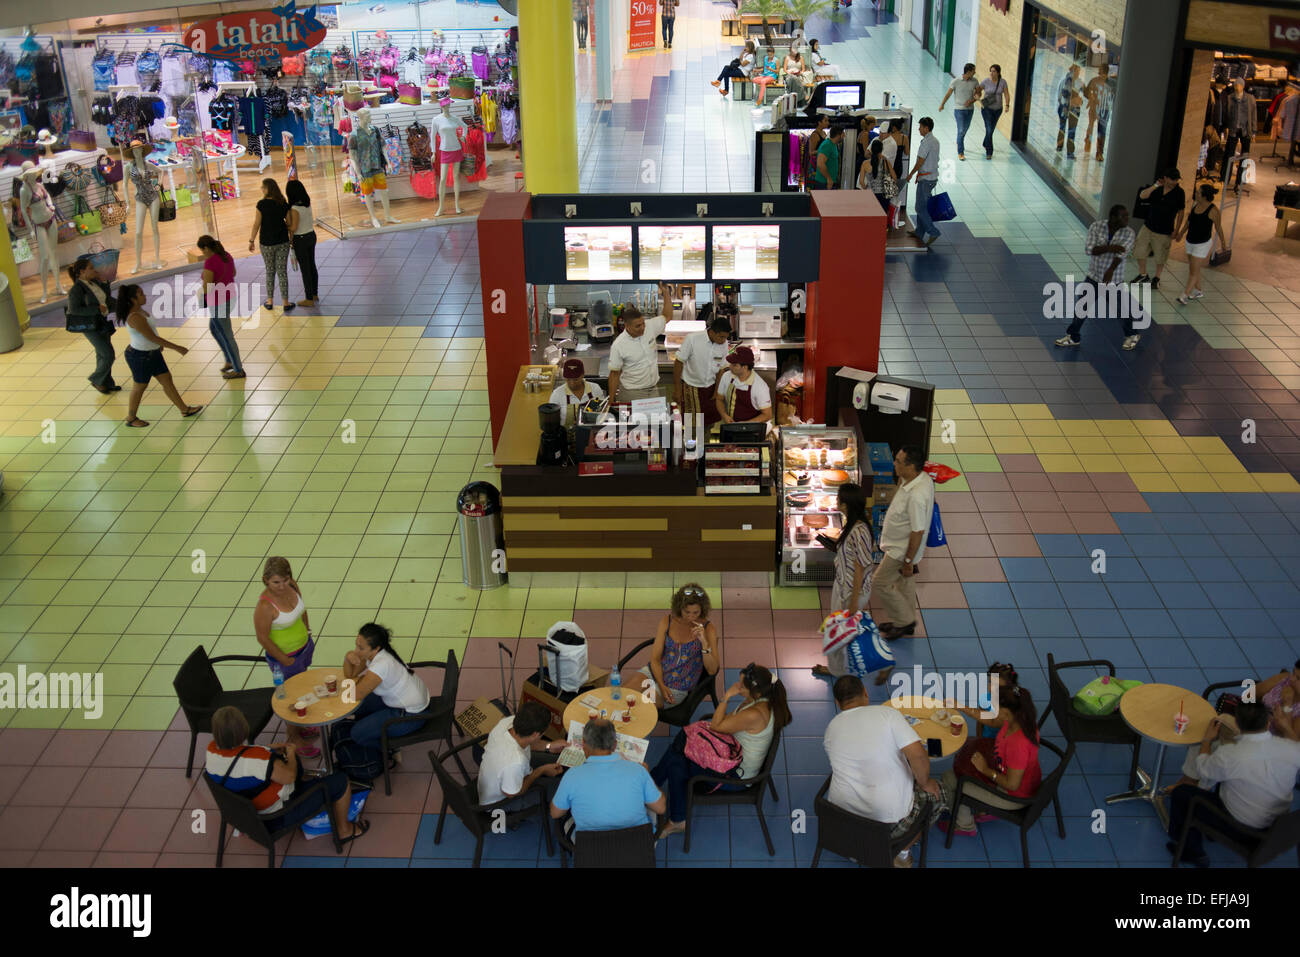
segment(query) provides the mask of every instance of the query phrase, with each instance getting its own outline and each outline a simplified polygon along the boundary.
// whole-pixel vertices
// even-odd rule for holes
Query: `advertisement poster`
[[[645,280],[702,280],[706,278],[705,263],[706,232],[704,226],[670,227],[638,226],[638,239],[640,262],[640,279]]]
[[[590,227],[564,227],[566,258],[566,279],[570,281],[599,280],[632,280],[632,226],[615,226],[609,227],[594,226]]]
[[[714,279],[739,279],[746,280],[777,279],[779,274],[779,247],[780,231],[777,225],[757,226],[714,226],[712,236]]]
[[[655,0],[630,0],[629,35],[628,46],[629,52],[656,48],[656,13],[657,5]]]

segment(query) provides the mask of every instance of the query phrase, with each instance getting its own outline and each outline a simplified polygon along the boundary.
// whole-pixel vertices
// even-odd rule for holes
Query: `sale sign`
[[[226,60],[271,60],[311,49],[325,40],[326,28],[316,17],[316,4],[300,12],[296,10],[296,0],[289,0],[288,4],[265,11],[229,14],[196,23],[187,28],[182,37],[182,44],[195,53]]]
[[[652,49],[656,47],[655,30],[655,16],[657,4],[654,0],[630,0],[629,36],[628,47],[629,51]]]

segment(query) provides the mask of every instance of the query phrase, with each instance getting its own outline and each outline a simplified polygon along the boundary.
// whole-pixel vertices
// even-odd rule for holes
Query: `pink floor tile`
[[[370,814],[367,809],[366,817],[371,823],[370,831],[356,841],[345,846],[345,852],[349,849],[360,857],[410,858],[422,815],[417,813],[380,813]]]
[[[723,571],[722,576],[722,582],[723,588],[767,588],[770,580],[769,572],[733,572]]]
[[[189,796],[195,785],[195,780],[185,778],[181,770],[169,768],[151,768],[144,770],[125,806],[136,808],[180,808],[186,805]]]
[[[180,811],[176,809],[162,809],[128,808],[123,811],[102,849],[106,851],[161,851],[168,840],[170,834],[180,815]],[[215,823],[209,814],[209,824]]]
[[[1086,512],[1077,512],[1070,516],[1075,531],[1082,535],[1120,534],[1120,531],[1112,516],[1108,513]]]
[[[1058,493],[1062,504],[1069,513],[1091,512],[1108,512],[1108,506],[1100,494],[1094,491],[1063,491]]]
[[[1022,507],[1018,493],[1011,491],[987,491],[976,493],[975,498],[981,513],[1020,513]]]
[[[441,788],[436,778],[432,782],[423,809],[423,813],[428,814],[438,814],[441,808],[442,794]],[[471,761],[466,760],[467,767],[473,770]],[[459,780],[459,772],[455,770],[454,774]]]
[[[726,609],[771,609],[771,591],[766,587],[760,588],[723,588],[723,604]]]
[[[40,762],[43,766],[64,765],[89,766],[110,734],[107,730],[68,729],[58,731],[41,756]]]
[[[954,559],[954,564],[960,582],[998,582],[1005,581],[1005,575],[1000,562],[997,558],[985,557],[959,557]],[[994,541],[995,549],[997,544],[995,536]]]
[[[62,810],[60,815],[42,843],[42,849],[78,851],[98,851],[104,844],[122,813],[119,808],[97,807],[70,807]]]
[[[999,454],[998,459],[1005,473],[1027,473],[1042,472],[1043,468],[1036,454]]]
[[[157,856],[154,866],[158,868],[210,868],[215,867],[215,850],[212,854],[190,853],[163,853]],[[226,855],[223,861],[223,868],[236,866],[233,862],[237,860],[244,860],[243,856]],[[258,858],[261,867],[265,867],[265,858]],[[259,864],[250,864],[247,866],[259,866]]]
[[[404,765],[411,764],[412,771],[393,775],[393,795],[385,795],[382,780],[377,779],[365,806],[365,815],[372,812],[391,813],[422,813],[433,778],[432,769],[426,752],[434,747],[432,743],[423,750],[411,749],[404,759]],[[421,769],[419,773],[413,773],[416,765]],[[414,761],[418,753],[418,762]]]
[[[1140,496],[1132,479],[1127,473],[1107,472],[1109,473],[1092,473],[1090,476],[1093,487],[1098,491],[1112,493],[1132,493]]]
[[[928,551],[923,559],[918,585],[921,581],[930,582],[950,582],[959,581],[953,558],[945,553],[945,549],[934,549]]]
[[[86,772],[85,767],[47,767],[39,766],[32,769],[10,801],[10,805],[61,806],[65,805]]]
[[[1006,474],[994,472],[968,472],[965,473],[971,493],[975,493],[976,502],[980,499],[979,493],[988,492],[1009,491],[1010,487]]]
[[[621,633],[623,611],[617,609],[590,610],[578,609],[575,613],[574,621],[583,629],[589,640],[595,638],[619,638]]]
[[[1103,490],[1103,496],[1108,505],[1110,511],[1118,513],[1150,513],[1150,507],[1141,493],[1134,491],[1119,491]]]
[[[1060,510],[1060,501],[1055,491],[1044,491],[1040,492],[1027,492],[1017,493],[1022,509],[1025,513],[1042,512],[1052,512]]]
[[[47,730],[9,728],[0,733],[0,765],[31,765],[36,764],[42,753],[54,737],[55,731]]]
[[[589,637],[587,642],[589,662],[593,663],[601,667],[608,667],[620,657],[621,639],[617,638],[601,638],[593,639]],[[635,643],[628,643],[628,649],[633,648]]]
[[[85,869],[91,867],[97,854],[95,850],[42,850],[36,852],[31,858],[28,866],[36,868],[66,868]]]
[[[1018,493],[1029,492],[1051,492],[1053,488],[1049,476],[1041,472],[1012,473],[1007,476],[1012,490]]]
[[[0,868],[15,868],[28,866],[37,852],[33,849],[21,850],[11,849],[1,849],[0,854]]]
[[[773,634],[773,624],[771,611],[745,610],[727,612],[725,618],[725,630],[724,635],[728,638],[732,637],[741,638],[771,638]]]
[[[778,640],[776,650],[776,664],[778,668],[803,668],[825,663],[825,656],[822,651],[822,639],[786,639]]]
[[[10,804],[13,796],[18,790],[32,769],[25,767],[10,767],[5,774],[0,775],[0,807]]]
[[[150,852],[102,852],[96,857],[92,866],[96,868],[152,868],[157,866],[158,854]]]
[[[740,668],[752,661],[769,667],[776,658],[776,642],[771,638],[750,638],[725,636],[722,643],[723,665],[727,668]]]
[[[944,529],[947,534],[982,533],[986,531],[985,523],[980,513],[956,513],[950,516],[943,516],[942,521]]]
[[[208,854],[210,862],[214,857],[217,843],[217,833],[220,827],[220,813],[214,808],[202,809],[196,800],[187,805],[178,816],[161,849],[162,853],[197,854]],[[193,832],[197,821],[201,823],[204,830],[200,833]],[[206,811],[202,817],[195,818],[194,811],[200,809]],[[200,790],[206,791],[206,786],[200,785]]]
[[[179,768],[183,771],[187,763],[190,746],[190,732],[186,731],[166,731],[150,759],[148,766],[153,767]],[[200,733],[195,744],[195,767],[201,767],[203,762],[203,754],[211,737],[208,733]]]
[[[652,609],[628,609],[623,612],[622,627],[621,634],[623,638],[633,637],[637,639],[651,638],[655,636],[659,624],[667,610],[663,607]]]
[[[995,534],[991,536],[996,554],[1000,557],[1041,557],[1041,552],[1034,534],[1025,534]]]
[[[93,763],[93,767],[147,767],[154,752],[162,739],[163,732],[118,730],[112,732],[98,753]]]
[[[1073,533],[1075,528],[1067,513],[1057,510],[1041,512],[1025,512],[1032,534],[1052,534]]]
[[[1048,473],[1053,488],[1059,492],[1091,492],[1096,489],[1088,473]]]
[[[954,535],[948,536],[948,550],[953,558],[966,557],[991,556],[995,554],[992,543],[988,535],[976,534],[978,535]]]
[[[946,515],[950,512],[959,512],[978,511],[972,492],[962,491],[945,492],[939,491],[936,495],[936,499],[940,504],[942,513]]]
[[[460,671],[458,690],[458,697],[472,700],[480,696],[497,697],[500,693],[500,678],[498,670],[494,668],[465,668]]]
[[[773,609],[772,614],[774,634],[778,639],[784,636],[798,636],[815,632],[820,626],[825,617],[820,610],[806,609]]]
[[[123,808],[143,773],[140,768],[96,768],[86,775],[66,803],[72,807],[106,807]],[[181,771],[168,772],[179,775]]]
[[[169,731],[188,731],[190,726],[182,710],[178,710],[168,727]]]
[[[987,513],[983,516],[984,524],[988,532],[992,534],[1001,533],[1028,533],[1030,529],[1027,520],[1022,512],[991,513]],[[945,518],[945,528],[948,526]]]
[[[928,608],[951,608],[960,609],[968,607],[966,598],[960,583],[950,582],[917,582],[917,600],[921,607]]]

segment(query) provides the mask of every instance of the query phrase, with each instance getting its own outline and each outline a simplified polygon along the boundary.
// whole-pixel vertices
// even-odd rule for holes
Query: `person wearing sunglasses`
[[[654,681],[659,707],[670,708],[684,701],[699,682],[703,673],[716,674],[721,664],[720,640],[715,627],[709,620],[711,605],[707,593],[699,584],[691,583],[680,587],[672,597],[669,613],[661,618],[650,654],[650,662],[640,670]]]

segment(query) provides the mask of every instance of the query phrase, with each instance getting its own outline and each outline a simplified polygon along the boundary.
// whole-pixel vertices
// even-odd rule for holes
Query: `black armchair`
[[[653,833],[648,823],[640,826],[613,830],[583,831],[572,839],[561,828],[557,828],[557,839],[562,850],[561,865],[566,866],[566,858],[572,854],[575,868],[593,867],[602,868],[655,868]]]
[[[1073,696],[1059,673],[1065,669],[1080,668],[1094,669],[1104,666],[1111,677],[1115,677],[1115,667],[1110,661],[1101,659],[1057,663],[1050,652],[1047,657],[1050,694],[1050,706],[1042,714],[1039,724],[1041,730],[1049,713],[1055,716],[1062,735],[1068,744],[1087,743],[1121,744],[1132,747],[1129,783],[1130,790],[1137,790],[1139,776],[1146,777],[1138,768],[1141,737],[1129,727],[1118,710],[1109,715],[1100,716],[1086,715],[1073,707]]]
[[[893,824],[873,820],[833,804],[826,797],[831,781],[829,775],[814,799],[814,806],[818,821],[818,839],[811,867],[818,866],[823,849],[854,861],[863,867],[891,868],[897,854],[920,838],[919,867],[925,867],[929,827],[939,803],[933,801],[903,835],[897,838],[891,836]]]
[[[229,661],[262,662],[264,657],[248,655],[230,655],[209,658],[203,646],[199,645],[186,659],[172,683],[191,731],[191,738],[186,771],[187,778],[192,775],[197,736],[200,732],[211,733],[211,717],[219,708],[233,705],[243,713],[249,726],[250,745],[270,722],[274,715],[272,705],[273,687],[226,691],[223,687],[213,665]]]
[[[687,785],[687,809],[683,851],[689,854],[694,804],[752,804],[755,808],[769,854],[775,857],[775,849],[763,814],[762,803],[764,794],[770,786],[774,800],[780,801],[771,773],[780,744],[781,730],[775,728],[769,748],[759,772],[751,778],[740,780],[712,774],[700,775],[691,778]],[[735,790],[720,789],[713,791],[714,785],[740,786]]]
[[[1291,848],[1297,848],[1297,860],[1300,861],[1300,810],[1294,810],[1278,818],[1269,828],[1264,830],[1249,828],[1230,817],[1224,810],[1204,796],[1198,795],[1192,798],[1186,818],[1178,836],[1172,866],[1177,869],[1190,830],[1194,827],[1221,845],[1235,852],[1245,860],[1248,868],[1262,866]],[[1230,683],[1239,687],[1240,682]]]
[[[696,685],[685,699],[677,705],[669,708],[659,708],[659,720],[680,728],[690,724],[698,707],[705,697],[710,698],[716,710],[719,703],[716,689],[717,675],[703,671]],[[636,646],[619,660],[618,669],[623,672],[630,661],[639,653],[654,644],[654,639],[647,639]]]
[[[413,669],[432,667],[446,669],[442,689],[437,698],[433,698],[425,711],[417,715],[402,716],[388,720],[383,725],[380,744],[383,757],[385,794],[391,795],[390,755],[404,747],[414,744],[435,740],[445,741],[448,748],[452,748],[452,731],[455,726],[455,715],[459,676],[459,668],[455,652],[449,649],[446,662],[434,661],[412,662],[409,666]],[[390,738],[389,728],[412,720],[417,717],[423,719],[423,724],[411,732]]]
[[[310,779],[298,782],[292,798],[279,809],[269,814],[262,814],[255,809],[252,800],[230,790],[204,772],[202,776],[214,798],[221,816],[217,848],[216,867],[222,867],[226,834],[228,824],[268,850],[268,867],[275,867],[275,843],[295,832],[296,826],[280,827],[273,830],[268,826],[269,822],[289,811],[305,806],[319,808],[327,813],[330,823],[331,835],[336,853],[341,853],[343,848],[324,780],[307,783]]]

